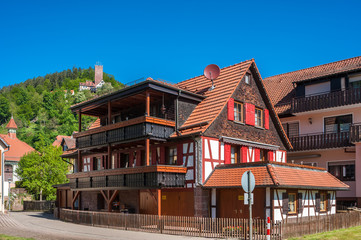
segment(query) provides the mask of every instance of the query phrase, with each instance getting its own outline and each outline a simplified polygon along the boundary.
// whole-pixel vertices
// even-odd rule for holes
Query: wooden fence
[[[305,235],[324,232],[361,225],[361,213],[357,211],[350,211],[352,212],[343,213],[321,216],[310,217],[300,218],[298,220],[294,219],[288,219],[287,222],[283,220],[282,227],[282,237],[284,238],[297,237]]]
[[[64,221],[94,226],[106,227],[133,231],[137,231],[157,233],[177,235],[216,238],[228,238],[249,239],[248,233],[249,227],[248,219],[214,218],[191,217],[173,216],[164,216],[137,214],[128,214],[103,212],[81,211],[62,209],[59,210],[55,209],[54,214],[59,218]],[[266,239],[267,227],[265,219],[253,219],[253,239]],[[271,223],[271,239],[277,240],[281,239],[281,223]]]
[[[174,235],[191,236],[213,238],[226,238],[249,239],[248,231],[249,227],[248,219],[218,218],[187,217],[177,216],[164,216],[137,214],[128,214],[103,212],[81,211],[65,209],[54,209],[55,217],[68,222],[93,226],[104,227],[126,230],[168,234]],[[283,221],[271,222],[271,239],[276,240],[293,237],[297,237],[305,235],[329,231],[361,225],[361,213],[357,211],[322,216],[287,219]],[[262,219],[253,219],[253,240],[266,239],[267,228],[266,221]]]

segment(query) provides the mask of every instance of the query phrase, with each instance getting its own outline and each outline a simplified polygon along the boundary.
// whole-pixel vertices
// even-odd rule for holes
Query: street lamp
[[[8,184],[9,182],[8,191],[8,209],[10,213],[10,186],[12,179],[10,178],[8,178]]]

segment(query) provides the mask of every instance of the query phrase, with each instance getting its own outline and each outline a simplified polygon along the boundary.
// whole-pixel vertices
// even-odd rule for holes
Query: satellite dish
[[[204,76],[212,81],[212,85],[210,89],[209,89],[210,91],[214,89],[215,87],[213,80],[217,78],[219,76],[220,72],[220,68],[215,64],[209,64],[204,70]]]

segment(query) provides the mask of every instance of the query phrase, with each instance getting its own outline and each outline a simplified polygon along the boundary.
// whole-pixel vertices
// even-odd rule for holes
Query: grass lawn
[[[0,235],[0,240],[35,240],[32,238],[27,238],[17,237],[9,236],[1,234]]]
[[[304,237],[295,238],[291,238],[288,240],[299,240],[303,239],[308,240],[355,240],[359,239],[361,240],[361,226],[356,226],[358,227],[353,227],[345,229],[336,230],[328,232],[315,234],[303,236]]]

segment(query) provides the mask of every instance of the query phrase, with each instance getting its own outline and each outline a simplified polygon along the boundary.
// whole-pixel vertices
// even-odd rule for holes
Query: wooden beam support
[[[157,202],[158,212],[158,216],[161,216],[161,203],[162,199],[161,198],[161,189],[157,189]]]
[[[150,116],[150,94],[147,90],[146,95],[146,116]]]
[[[146,166],[149,166],[150,164],[150,139],[147,138],[145,141],[145,150],[146,162]]]
[[[79,123],[78,129],[79,134],[82,130],[82,117],[81,110],[79,110],[78,115],[78,125]]]
[[[107,169],[111,169],[113,167],[111,165],[112,161],[112,157],[111,146],[112,145],[108,144],[108,161],[107,166],[108,164]]]
[[[80,191],[77,191],[75,195],[72,200],[72,210],[74,210],[75,206],[74,207],[75,202],[78,197],[80,193]],[[78,206],[80,206],[80,203],[78,203]]]
[[[111,120],[112,116],[111,103],[111,101],[108,101],[108,125],[112,124],[112,118]]]
[[[81,150],[78,150],[78,162],[77,163],[78,167],[77,172],[81,172],[82,168],[82,159]]]

